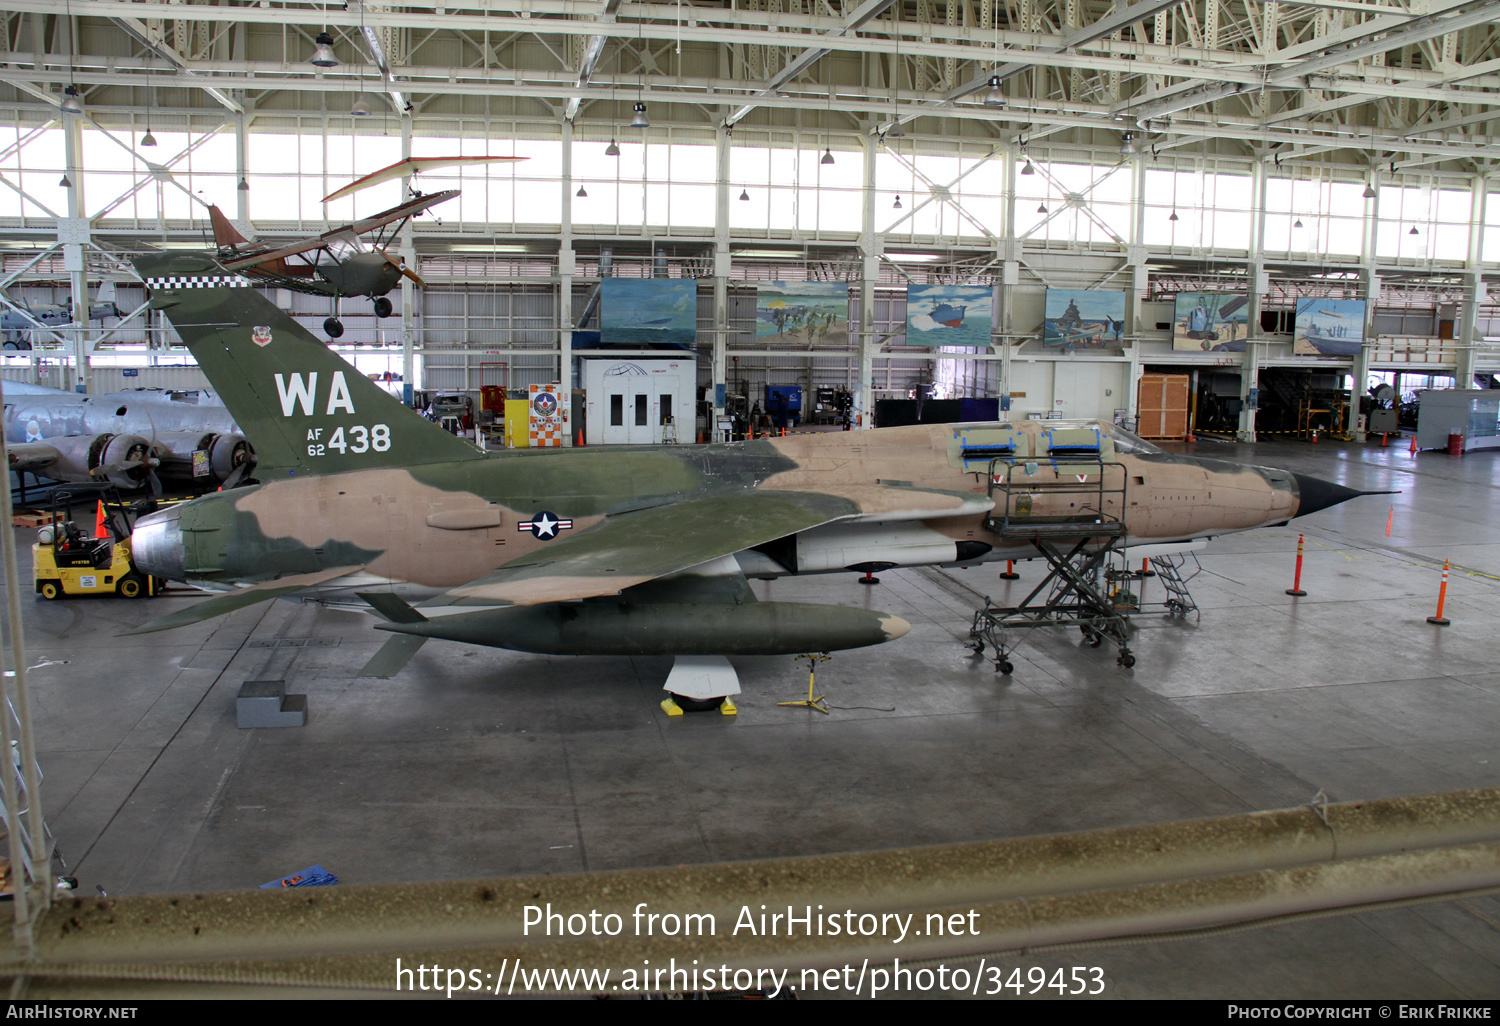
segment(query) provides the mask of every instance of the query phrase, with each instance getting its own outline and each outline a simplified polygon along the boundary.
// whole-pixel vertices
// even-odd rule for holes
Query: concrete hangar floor
[[[1285,527],[1218,539],[1199,555],[1204,571],[1192,584],[1202,623],[1138,617],[1133,672],[1117,667],[1112,649],[1080,647],[1076,632],[1044,631],[1020,647],[1009,679],[963,646],[975,604],[1036,583],[1042,562],[1019,564],[1020,582],[997,581],[997,567],[887,571],[879,588],[863,588],[852,574],[756,584],[780,599],[870,604],[910,620],[911,634],[885,646],[837,654],[817,675],[835,710],[829,717],[775,703],[805,696],[806,673],[788,657],[736,660],[744,689],[737,718],[701,713],[670,719],[657,707],[669,659],[538,657],[435,641],[390,681],[352,676],[386,638],[361,615],[281,601],[169,633],[118,639],[115,633],[193,599],[23,601],[47,815],[85,894],[245,889],[319,862],[352,884],[671,865],[1023,836],[1302,805],[1320,790],[1336,801],[1500,784],[1500,675],[1494,663],[1493,626],[1500,613],[1500,452],[1411,457],[1404,448],[1284,442],[1237,447],[1199,442],[1197,451],[1296,470],[1363,489],[1402,488],[1401,495],[1357,499]],[[1500,993],[1500,900],[1492,897],[1306,922],[1204,939],[1075,951],[1013,960],[1019,966],[1102,965],[1110,996],[1487,998]],[[309,699],[304,728],[237,730],[234,698],[242,681],[272,676]],[[1444,628],[1429,627],[1444,558],[1455,562]],[[1298,529],[1308,535],[1303,599],[1288,598]]]

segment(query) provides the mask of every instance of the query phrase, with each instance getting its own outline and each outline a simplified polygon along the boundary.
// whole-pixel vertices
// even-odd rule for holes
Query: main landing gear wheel
[[[376,318],[383,318],[391,316],[393,309],[393,305],[390,299],[384,296],[380,296],[375,298],[373,302],[374,314]]]
[[[40,586],[39,593],[43,599],[50,600],[56,600],[61,597],[62,591],[58,582],[54,581],[45,581]]]
[[[336,339],[342,336],[344,332],[344,328],[340,320],[336,317],[328,317],[323,323],[323,329],[330,339]]]
[[[722,696],[705,699],[696,699],[675,693],[669,693],[676,704],[685,712],[713,711],[719,708],[723,701]]]

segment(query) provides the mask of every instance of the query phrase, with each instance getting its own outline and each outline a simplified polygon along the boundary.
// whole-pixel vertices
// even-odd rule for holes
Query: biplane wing
[[[482,157],[410,157],[358,179],[328,195],[322,202],[328,203],[365,188],[398,178],[404,177],[427,170],[451,166],[475,165],[496,162],[511,162],[529,159],[524,157],[508,156],[486,156]]]

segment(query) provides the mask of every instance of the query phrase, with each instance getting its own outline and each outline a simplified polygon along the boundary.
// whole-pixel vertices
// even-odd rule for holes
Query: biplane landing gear
[[[374,297],[373,304],[373,310],[376,318],[383,318],[391,316],[393,309],[393,305],[390,299],[384,296]]]
[[[323,328],[325,332],[330,339],[336,339],[342,336],[344,332],[344,328],[340,320],[336,317],[331,316],[323,321]]]

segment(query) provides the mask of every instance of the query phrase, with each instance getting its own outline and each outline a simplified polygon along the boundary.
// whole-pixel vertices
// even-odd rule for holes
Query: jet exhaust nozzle
[[[183,537],[179,521],[179,507],[173,506],[140,518],[135,524],[131,537],[131,557],[136,568],[149,575],[166,579],[182,581],[186,579]]]

